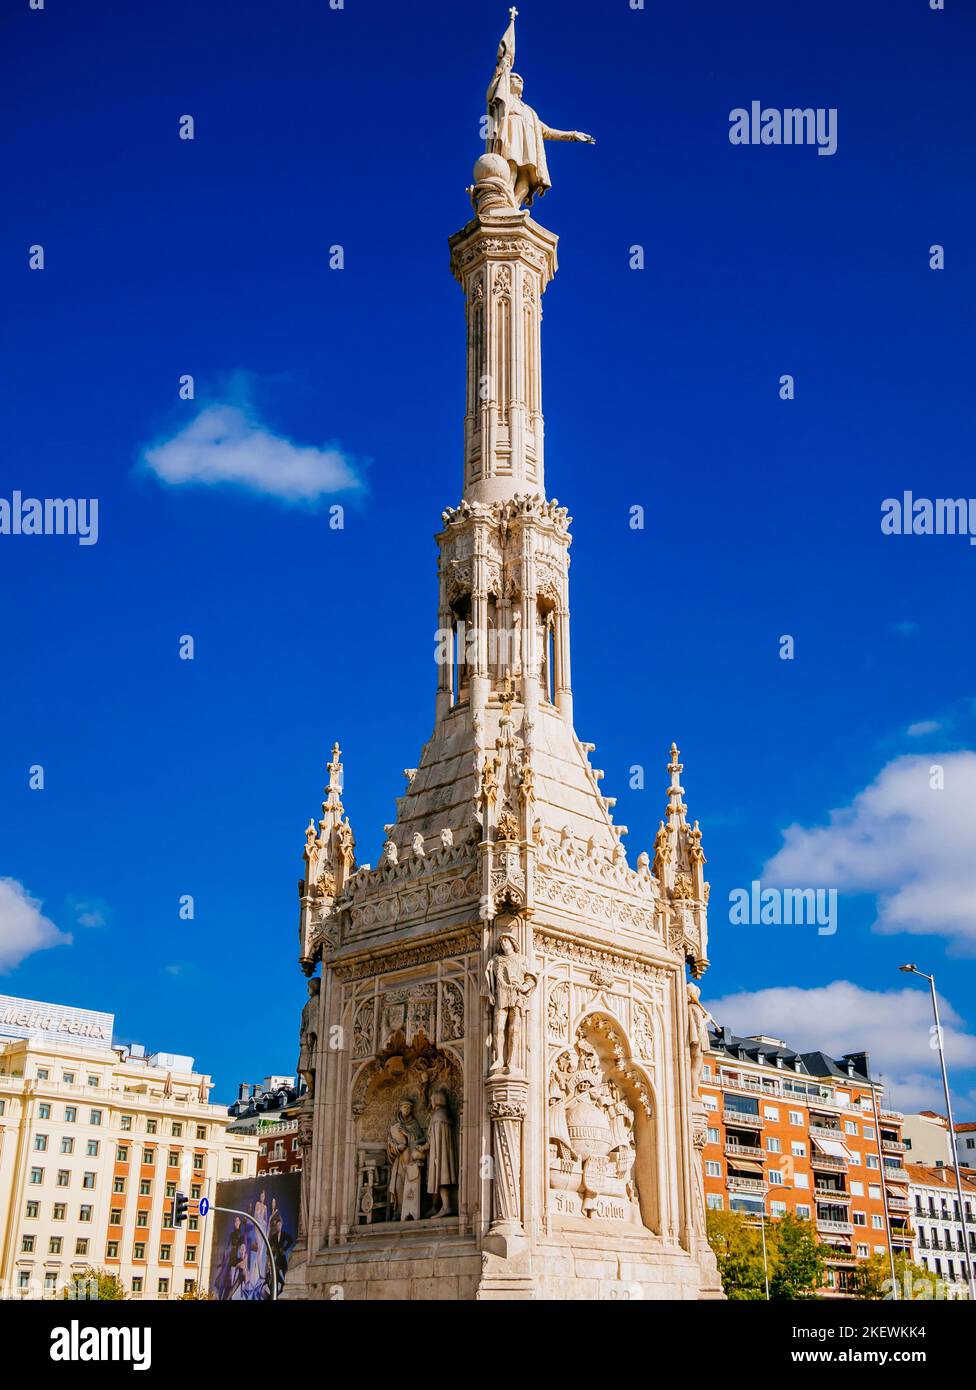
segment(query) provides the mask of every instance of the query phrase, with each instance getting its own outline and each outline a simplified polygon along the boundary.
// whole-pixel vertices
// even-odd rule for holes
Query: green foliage
[[[125,1301],[128,1296],[125,1287],[115,1274],[109,1271],[88,1266],[86,1269],[72,1273],[70,1282],[62,1291],[62,1299],[69,1300]]]
[[[200,1289],[199,1285],[194,1283],[191,1289],[179,1295],[175,1301],[213,1301],[215,1296],[209,1289]]]
[[[860,1263],[852,1276],[852,1289],[857,1296],[865,1299],[882,1300],[888,1298],[929,1300],[937,1297],[938,1276],[924,1267],[916,1264],[905,1254],[895,1254],[895,1275],[897,1286],[893,1292],[891,1282],[891,1264],[887,1254],[874,1254],[868,1259]]]
[[[824,1278],[824,1258],[811,1223],[787,1216],[776,1220],[767,1218],[765,1227],[770,1299],[780,1301],[815,1298]],[[766,1298],[761,1226],[757,1218],[741,1212],[709,1211],[707,1215],[709,1242],[716,1256],[724,1291],[729,1299],[753,1300]]]

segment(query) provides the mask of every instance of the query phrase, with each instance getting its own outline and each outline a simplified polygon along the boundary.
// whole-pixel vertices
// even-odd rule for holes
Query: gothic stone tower
[[[545,491],[540,341],[541,299],[556,270],[556,238],[516,205],[491,154],[477,164],[473,219],[450,239],[451,265],[467,302],[467,379],[462,500],[444,513],[438,541],[440,655],[434,731],[407,779],[377,867],[355,864],[353,834],[343,809],[338,747],[334,749],[322,819],[307,830],[300,927],[302,968],[322,977],[303,1014],[302,1061],[310,1089],[302,1110],[303,1229],[288,1270],[286,1298],[483,1299],[695,1298],[722,1295],[707,1243],[701,1165],[706,1120],[696,1092],[702,1052],[702,1011],[685,977],[707,967],[706,902],[700,829],[686,820],[677,749],[672,745],[667,810],[653,848],[630,865],[589,745],[574,732],[570,665],[569,516]]]

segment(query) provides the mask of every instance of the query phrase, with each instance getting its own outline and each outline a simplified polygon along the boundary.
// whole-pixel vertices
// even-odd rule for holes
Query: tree
[[[825,1276],[824,1255],[811,1222],[800,1220],[789,1214],[767,1224],[767,1247],[770,1270],[770,1299],[779,1301],[816,1298]]]
[[[878,1300],[889,1298],[921,1300],[929,1300],[940,1296],[938,1291],[939,1279],[934,1273],[923,1266],[915,1264],[908,1256],[899,1253],[895,1257],[895,1277],[897,1286],[893,1291],[891,1280],[891,1265],[888,1254],[873,1254],[869,1259],[859,1263],[852,1276],[853,1292],[860,1298]]]
[[[199,1285],[194,1283],[190,1289],[179,1295],[175,1301],[213,1301],[215,1296],[209,1289],[200,1289]]]
[[[109,1271],[92,1267],[88,1267],[81,1271],[73,1272],[68,1283],[62,1291],[62,1298],[68,1300],[125,1301],[128,1297],[125,1287],[116,1275]]]
[[[715,1255],[725,1294],[731,1300],[753,1300],[765,1298],[765,1282],[760,1229],[753,1219],[740,1212],[708,1210],[707,1227],[708,1240]]]

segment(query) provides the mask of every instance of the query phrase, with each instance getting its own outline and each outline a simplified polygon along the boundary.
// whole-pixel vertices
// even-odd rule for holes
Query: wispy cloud
[[[781,1038],[796,1051],[820,1050],[836,1058],[852,1052],[867,1050],[872,1073],[885,1075],[890,1102],[899,1109],[944,1108],[937,1050],[934,1040],[929,989],[913,986],[877,992],[841,979],[819,987],[783,986],[733,994],[706,1003],[716,1022],[744,1035],[764,1033]],[[976,1067],[976,1040],[952,1005],[940,995],[940,1017],[943,1028],[943,1042],[950,1070]]]
[[[909,737],[921,737],[937,731],[942,727],[940,722],[936,720],[923,720],[912,724],[907,728],[906,732]]]
[[[59,930],[41,911],[42,903],[31,897],[18,881],[8,877],[0,879],[0,972],[9,971],[34,952],[55,946],[72,944],[72,936]]]
[[[919,630],[919,624],[912,620],[903,620],[891,624],[891,631],[897,635],[904,636],[916,635]]]
[[[252,409],[235,404],[208,404],[179,432],[144,449],[140,465],[168,486],[232,486],[288,502],[314,503],[323,497],[360,488],[362,484],[355,460],[335,443],[323,446],[301,445],[264,427],[255,417]]]
[[[858,794],[849,806],[831,812],[828,825],[815,827],[791,826],[784,831],[784,845],[763,868],[762,880],[778,885],[816,884],[878,895],[875,931],[945,936],[960,953],[976,954],[976,856],[972,854],[973,827],[976,822],[976,751],[964,750],[945,754],[901,756],[886,765],[872,784]]]
[[[105,926],[108,920],[108,910],[105,904],[97,900],[72,898],[68,899],[69,907],[75,914],[78,925],[86,928],[93,929]]]

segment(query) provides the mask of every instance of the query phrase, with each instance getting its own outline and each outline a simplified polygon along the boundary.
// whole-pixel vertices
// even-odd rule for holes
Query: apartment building
[[[949,1297],[967,1297],[970,1266],[976,1274],[976,1174],[960,1169],[969,1239],[965,1241],[954,1169],[945,1165],[931,1166],[908,1162],[907,1167],[914,1225],[913,1256],[915,1263],[924,1266],[944,1281]]]
[[[229,1133],[244,1133],[256,1135],[258,1142],[257,1175],[302,1171],[302,1151],[298,1143],[298,1123],[296,1114],[291,1113],[303,1090],[294,1076],[267,1076],[262,1084],[241,1083],[237,1101],[227,1110],[231,1118]]]
[[[226,1108],[209,1103],[210,1078],[195,1069],[192,1057],[112,1044],[114,1015],[0,996],[0,1297],[55,1297],[75,1273],[91,1265],[116,1273],[133,1297],[170,1299],[207,1280],[212,1222],[194,1214],[183,1228],[173,1229],[171,1203],[177,1189],[194,1198],[212,1194],[219,1179],[254,1174],[258,1144],[254,1136],[229,1134]]]
[[[775,1220],[788,1213],[813,1222],[827,1258],[827,1291],[846,1293],[857,1262],[890,1249],[910,1253],[912,1245],[908,1175],[903,1165],[902,1115],[881,1108],[880,1089],[870,1076],[865,1053],[854,1053],[836,1060],[821,1052],[796,1053],[782,1040],[765,1036],[739,1037],[726,1028],[711,1030],[711,1044],[702,1074],[701,1095],[709,1115],[704,1155],[706,1203],[710,1209],[736,1210]]]
[[[926,1110],[916,1114],[904,1115],[903,1136],[907,1145],[907,1157],[913,1163],[924,1166],[952,1165],[953,1160],[946,1116],[931,1110]],[[960,1166],[976,1170],[976,1122],[955,1123],[956,1147]]]

